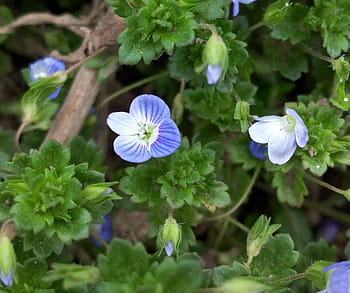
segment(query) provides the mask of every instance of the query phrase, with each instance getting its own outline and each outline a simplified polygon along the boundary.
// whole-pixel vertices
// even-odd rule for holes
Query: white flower
[[[253,118],[259,122],[254,123],[249,129],[249,134],[252,140],[259,143],[266,144],[267,142],[268,152],[268,156],[271,162],[275,164],[281,165],[287,162],[291,158],[295,151],[297,146],[301,147],[305,147],[309,139],[308,130],[298,113],[292,109],[287,109],[286,112],[288,114],[282,117],[273,115],[261,117],[255,117]]]

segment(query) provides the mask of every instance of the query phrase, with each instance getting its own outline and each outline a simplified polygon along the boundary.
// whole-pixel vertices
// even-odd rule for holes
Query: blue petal
[[[60,90],[61,90],[62,86],[59,86],[56,91],[51,94],[51,95],[47,98],[52,99],[56,98],[59,94]]]
[[[327,293],[349,293],[349,267],[347,264],[347,266],[335,268],[328,280],[327,289]]]
[[[264,160],[268,157],[266,155],[267,147],[265,145],[258,143],[254,141],[251,141],[250,144],[250,150],[253,156],[257,158],[257,159]]]
[[[29,66],[30,76],[32,81],[35,81],[39,79],[35,77],[38,73],[42,73],[46,74],[46,77],[51,76],[58,71],[64,71],[66,68],[64,62],[57,59],[53,57],[47,57],[30,64]]]
[[[133,136],[121,135],[114,140],[114,150],[116,153],[118,155],[124,160],[134,163],[139,163],[144,162],[150,159],[151,155],[148,150],[146,145],[142,144],[137,136]]]
[[[268,142],[268,156],[270,161],[275,164],[281,165],[287,162],[293,155],[296,149],[297,145],[296,146],[295,136],[294,132],[287,132],[281,129],[281,131],[274,133],[270,138]]]
[[[130,114],[134,117],[137,122],[143,124],[148,121],[150,121],[158,125],[162,120],[170,117],[170,110],[166,103],[160,98],[154,95],[148,94],[144,94],[139,96],[134,99],[130,106]]]
[[[170,118],[163,120],[159,126],[159,133],[157,138],[155,142],[151,145],[150,150],[151,155],[156,158],[163,157],[169,155],[173,153],[180,147],[181,143],[181,134],[175,122]]]
[[[220,77],[222,72],[222,66],[220,65],[207,65],[206,72],[207,82],[209,85],[216,84]]]
[[[332,269],[336,268],[340,268],[344,267],[349,270],[350,270],[350,261],[341,261],[343,262],[338,262],[328,266],[323,269],[323,272],[326,272]]]
[[[9,287],[13,285],[13,270],[11,270],[8,274],[8,275],[3,274],[3,273],[0,269],[0,279],[4,285]]]
[[[174,250],[174,245],[172,241],[173,240],[171,240],[167,242],[165,246],[165,249],[167,256],[171,256],[173,254]]]
[[[296,111],[292,109],[286,109],[286,113],[289,115],[293,116],[296,120],[295,135],[296,133],[296,141],[299,147],[305,147],[309,139],[308,132],[308,130],[302,119]]]
[[[113,132],[114,132],[120,135],[133,135],[137,134],[139,127],[136,121],[133,116],[128,113],[124,112],[113,112],[108,115],[107,120],[107,124]]]
[[[245,4],[249,4],[256,1],[257,0],[239,0],[240,3]]]
[[[238,15],[239,13],[239,0],[232,0],[233,4],[233,15],[234,17]]]
[[[109,215],[104,215],[105,222],[101,224],[94,225],[94,228],[96,232],[101,238],[107,242],[109,242],[112,238],[112,225],[111,220]],[[99,241],[99,240],[92,236],[93,241],[95,242],[97,246],[102,246],[102,245]]]

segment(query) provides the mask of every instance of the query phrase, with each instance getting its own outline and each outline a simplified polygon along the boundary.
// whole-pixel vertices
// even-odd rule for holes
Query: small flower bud
[[[3,235],[0,235],[0,279],[5,286],[12,286],[13,282],[13,275],[16,263],[16,257],[14,249],[12,244],[10,240],[7,236]]]
[[[224,41],[220,36],[214,33],[208,40],[203,52],[203,61],[206,66],[206,73],[208,84],[215,84],[218,80],[222,74],[222,73],[226,71],[228,64],[228,51]]]
[[[177,250],[180,244],[182,235],[180,226],[179,226],[174,218],[170,216],[170,217],[166,219],[164,224],[160,232],[160,239],[165,249],[167,255],[170,256],[174,253],[173,252]]]

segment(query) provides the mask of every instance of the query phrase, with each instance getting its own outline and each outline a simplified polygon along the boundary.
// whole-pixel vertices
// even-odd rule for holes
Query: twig
[[[22,123],[18,129],[15,136],[15,144],[16,150],[17,152],[21,152],[20,143],[20,138],[24,130],[29,124],[28,122],[22,122]]]

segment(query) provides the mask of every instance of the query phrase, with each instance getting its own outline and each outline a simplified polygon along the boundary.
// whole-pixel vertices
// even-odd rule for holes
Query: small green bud
[[[171,216],[169,216],[165,221],[165,222],[160,232],[160,239],[165,249],[168,256],[172,255],[175,250],[176,252],[181,242],[182,237],[181,228],[177,223],[175,219]]]
[[[257,221],[255,223],[251,229],[248,235],[247,240],[247,249],[248,261],[247,263],[249,266],[253,259],[253,257],[257,256],[260,252],[261,249],[268,239],[270,235],[271,235],[280,228],[281,224],[274,224],[270,226],[269,223],[270,223],[270,219],[263,215],[261,215]]]
[[[238,101],[235,107],[234,115],[234,119],[239,120],[240,120],[241,126],[241,130],[242,132],[246,132],[249,127],[249,121],[251,120],[250,109],[250,104],[244,101]]]
[[[12,286],[12,278],[13,274],[16,264],[16,255],[12,244],[10,239],[5,235],[0,235],[0,277],[2,274],[5,278],[1,278],[4,283],[8,283],[4,285],[10,286],[7,284],[11,283]]]
[[[258,292],[269,289],[271,288],[268,285],[248,277],[237,277],[225,283],[221,288],[223,293],[249,293]]]
[[[228,50],[223,40],[220,36],[216,34],[212,34],[207,43],[204,49],[203,54],[203,62],[207,65],[213,65],[211,66],[220,65],[223,69],[223,71],[226,71],[228,64]]]

